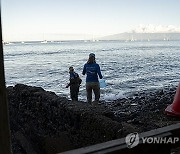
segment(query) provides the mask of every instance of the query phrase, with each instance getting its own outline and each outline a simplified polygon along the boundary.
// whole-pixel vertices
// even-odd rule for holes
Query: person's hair
[[[70,65],[69,70],[72,69],[74,72],[74,68],[71,66]]]
[[[92,63],[96,63],[95,57],[89,57],[89,58],[87,62],[88,64]]]

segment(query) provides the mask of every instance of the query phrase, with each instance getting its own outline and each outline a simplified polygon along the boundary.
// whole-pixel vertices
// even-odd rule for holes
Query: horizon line
[[[120,34],[126,34],[124,33],[129,34],[180,34],[180,32],[139,32],[133,31],[135,32],[124,32],[111,34],[102,36],[98,36],[90,38],[78,38],[74,39],[76,38],[72,39],[74,38],[59,39],[55,38],[57,39],[50,38],[52,39],[28,39],[30,40],[26,39],[19,39],[9,40],[7,39],[6,41],[6,39],[2,41],[3,43],[12,42],[35,42],[50,41],[55,41],[53,42],[58,41],[84,41],[88,40],[86,41],[90,40],[88,41],[95,40],[105,40],[102,38],[106,37]],[[51,35],[51,33],[48,34]],[[66,34],[69,35],[71,34]],[[118,39],[113,39],[116,40]]]

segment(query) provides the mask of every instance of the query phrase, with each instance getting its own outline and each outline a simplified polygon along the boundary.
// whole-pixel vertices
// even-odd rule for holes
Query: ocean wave
[[[83,65],[87,62],[88,56],[90,52],[96,53],[96,62],[100,65],[103,76],[106,80],[107,86],[105,89],[101,89],[101,99],[106,100],[111,100],[126,97],[126,94],[134,91],[138,91],[162,87],[171,84],[175,85],[178,83],[180,74],[180,65],[179,42],[162,42],[141,44],[137,42],[127,44],[122,42],[104,41],[97,43],[90,42],[88,43],[78,42],[57,44],[59,43],[52,43],[42,44],[38,43],[34,45],[21,44],[9,46],[4,48],[5,52],[5,64],[6,80],[7,84],[13,84],[20,83],[29,84],[35,86],[40,86],[46,89],[57,92],[55,93],[66,95],[69,99],[69,89],[65,88],[65,84],[69,82],[69,76],[68,69],[70,65],[74,66],[76,72],[79,74],[83,81],[80,91],[80,99],[86,100],[85,78],[82,74]]]

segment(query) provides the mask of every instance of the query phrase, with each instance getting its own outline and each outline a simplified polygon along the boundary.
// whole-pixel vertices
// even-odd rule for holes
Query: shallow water
[[[63,95],[69,98],[69,89],[64,88],[68,82],[69,78],[68,69],[70,65],[74,66],[76,72],[79,74],[83,81],[80,90],[80,100],[86,100],[85,83],[85,78],[82,74],[83,65],[87,62],[88,54],[92,52],[96,54],[96,61],[100,66],[107,85],[105,89],[101,89],[101,99],[106,101],[124,97],[132,92],[156,89],[171,85],[177,85],[180,77],[180,41],[163,41],[137,42],[109,41],[88,42],[78,41],[66,41],[62,42],[50,42],[46,44],[43,44],[39,42],[17,43],[4,46],[5,62],[5,70],[7,86],[19,83],[35,86],[43,87],[44,89],[54,91],[59,95]]]

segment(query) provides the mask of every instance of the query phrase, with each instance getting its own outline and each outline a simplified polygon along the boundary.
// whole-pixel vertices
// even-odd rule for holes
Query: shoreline
[[[171,116],[167,116],[165,113],[165,110],[168,105],[173,103],[174,98],[176,91],[176,87],[167,87],[163,89],[159,89],[155,91],[148,91],[139,93],[135,93],[128,97],[129,98],[120,99],[110,103],[111,104],[107,104],[108,108],[114,113],[116,121],[120,122],[124,122],[125,121],[132,126],[139,132],[149,131],[150,130],[162,127],[179,122],[180,122],[180,118],[175,117]]]
[[[115,139],[124,137],[128,134],[134,132],[141,132],[177,123],[180,119],[166,116],[163,112],[167,105],[172,103],[176,90],[175,86],[165,89],[161,89],[153,92],[149,92],[136,93],[129,97],[113,101],[111,103],[107,102],[103,102],[97,106],[92,106],[84,102],[78,101],[80,102],[73,103],[64,97],[57,96],[54,92],[46,91],[40,87],[34,87],[21,84],[18,84],[14,86],[7,87],[7,91],[9,104],[10,124],[11,130],[13,153],[25,153],[29,148],[22,144],[26,141],[33,151],[37,153],[56,153],[99,143]]]

